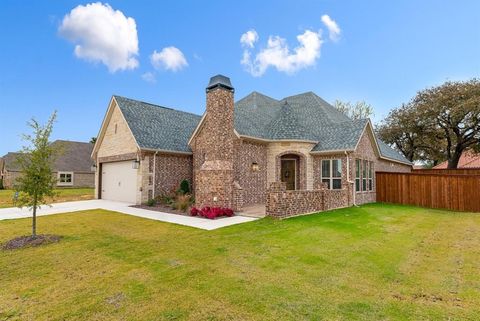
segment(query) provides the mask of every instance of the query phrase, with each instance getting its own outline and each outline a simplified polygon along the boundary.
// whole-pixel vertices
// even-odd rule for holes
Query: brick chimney
[[[234,131],[234,89],[228,77],[222,75],[218,75],[211,78],[206,90],[206,111],[201,128],[195,137],[192,146],[194,157],[194,175],[195,197],[197,207],[209,206],[214,207],[225,207],[237,209],[234,200],[234,173],[233,169],[234,159],[234,142],[236,138]]]

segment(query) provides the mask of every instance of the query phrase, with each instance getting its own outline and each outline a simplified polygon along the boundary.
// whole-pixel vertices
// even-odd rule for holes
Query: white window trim
[[[333,188],[333,180],[340,180],[342,186],[343,178],[343,168],[342,159],[340,158],[335,158],[331,159],[322,159],[320,165],[320,182],[323,183],[323,180],[329,179],[329,190],[341,190],[342,188],[343,187],[337,188]],[[333,174],[333,161],[336,160],[340,162],[340,168],[341,172],[340,173],[340,177],[334,177]],[[330,169],[329,168],[330,176],[328,177],[323,177],[323,161],[329,161],[329,165]]]
[[[73,186],[74,184],[74,172],[58,172],[57,175],[57,186]],[[62,174],[71,175],[71,182],[60,182],[60,177]]]

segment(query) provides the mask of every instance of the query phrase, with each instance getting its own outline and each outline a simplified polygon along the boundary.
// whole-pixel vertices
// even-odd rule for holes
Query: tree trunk
[[[449,159],[448,160],[448,164],[447,168],[450,169],[457,169],[458,165],[462,152],[456,152],[458,151],[454,152],[451,158]]]
[[[36,196],[34,201],[33,208],[32,225],[32,237],[35,238],[36,238],[36,215],[37,205],[37,201]]]

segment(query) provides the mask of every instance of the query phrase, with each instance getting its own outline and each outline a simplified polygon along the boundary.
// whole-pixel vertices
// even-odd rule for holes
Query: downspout
[[[153,165],[153,185],[152,198],[155,199],[156,180],[156,157],[158,152],[157,150],[154,154]]]
[[[347,182],[353,186],[352,190],[353,198],[353,205],[356,206],[357,206],[356,204],[355,193],[356,195],[355,188],[355,182],[351,181],[350,178],[350,174],[349,157],[347,151],[345,151],[345,155],[347,160]]]

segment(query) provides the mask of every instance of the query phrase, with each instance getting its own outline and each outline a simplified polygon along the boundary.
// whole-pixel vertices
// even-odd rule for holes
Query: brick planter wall
[[[322,188],[314,190],[286,190],[286,186],[284,182],[275,182],[271,184],[267,193],[266,214],[276,218],[286,218],[299,215],[324,211],[326,210],[348,206],[348,189],[336,190],[327,190],[322,187]]]

